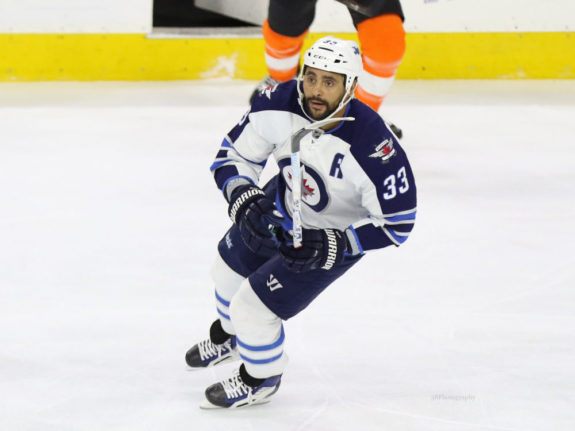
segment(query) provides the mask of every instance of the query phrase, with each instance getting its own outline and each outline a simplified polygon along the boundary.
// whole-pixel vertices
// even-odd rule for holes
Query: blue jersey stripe
[[[232,161],[231,159],[227,159],[219,161],[213,163],[210,168],[211,173],[220,167]]]
[[[262,162],[256,162],[248,159],[243,156],[236,151],[237,154],[243,159],[248,162],[252,164],[258,165],[262,167],[265,167],[267,160],[265,160]]]
[[[416,217],[416,211],[407,214],[403,214],[389,217],[384,217],[386,221],[392,222],[407,221],[415,221]]]
[[[224,183],[228,181],[230,178],[239,176],[239,172],[235,165],[231,164],[223,166],[213,172],[214,178],[219,189],[224,191],[223,187]],[[250,179],[250,181],[254,181]]]
[[[394,230],[388,228],[384,228],[384,230],[392,236],[394,240],[401,244],[402,243],[406,241],[408,237],[407,235],[403,236],[398,235]]]
[[[356,241],[360,254],[364,254],[365,253],[362,246],[358,236],[355,229],[350,225],[348,229],[351,231]]]

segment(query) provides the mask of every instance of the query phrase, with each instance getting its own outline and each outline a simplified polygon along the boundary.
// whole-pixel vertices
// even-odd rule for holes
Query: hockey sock
[[[385,97],[389,92],[393,83],[397,69],[401,63],[405,50],[405,32],[401,18],[394,14],[386,14],[365,20],[358,24],[357,29],[362,51],[362,55],[364,70],[360,77],[357,89],[355,94],[358,99],[376,111],[378,110]]]
[[[210,330],[210,340],[215,344],[222,344],[226,342],[231,336],[231,334],[227,334],[222,327],[221,322],[219,319],[212,323]]]
[[[265,42],[265,60],[270,76],[274,79],[281,82],[287,81],[295,77],[298,68],[301,48],[302,48],[304,39],[308,32],[307,29],[303,34],[294,37],[286,36],[278,33],[271,28],[267,19],[263,25],[262,29]]]
[[[239,371],[241,379],[243,380],[243,382],[252,387],[256,387],[262,384],[266,379],[255,378],[248,374],[244,364],[242,364]]]

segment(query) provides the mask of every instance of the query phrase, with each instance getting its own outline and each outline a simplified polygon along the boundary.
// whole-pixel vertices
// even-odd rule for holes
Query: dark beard
[[[310,100],[317,100],[319,99],[309,99],[305,97],[303,99],[303,106],[305,107],[306,113],[316,121],[318,121],[322,120],[326,118],[330,115],[336,110],[337,106],[332,106],[328,103],[322,100],[320,100],[323,103],[325,103],[326,109],[325,113],[323,115],[317,116],[313,115],[308,105],[309,105]]]

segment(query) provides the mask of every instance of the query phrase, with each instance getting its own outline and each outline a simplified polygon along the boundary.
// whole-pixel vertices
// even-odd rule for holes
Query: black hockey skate
[[[254,386],[249,385],[244,381],[253,378],[247,374],[243,365],[229,378],[208,387],[205,392],[206,400],[199,406],[204,409],[227,408],[235,408],[265,403],[270,401],[270,397],[278,390],[281,382],[281,375],[272,377],[265,379],[255,379],[258,383]]]
[[[236,337],[232,336],[229,340],[222,344],[215,344],[209,339],[203,341],[195,345],[187,351],[185,358],[187,365],[193,368],[205,368],[217,365],[227,361],[239,359],[236,347]]]
[[[235,336],[227,334],[223,329],[219,320],[215,320],[210,329],[210,338],[195,345],[188,350],[185,356],[186,363],[192,368],[205,368],[217,365],[228,361],[240,359],[237,350],[237,344]]]

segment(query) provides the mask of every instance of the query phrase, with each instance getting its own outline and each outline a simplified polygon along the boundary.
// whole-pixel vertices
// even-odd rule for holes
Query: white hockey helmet
[[[306,66],[330,72],[341,74],[345,76],[345,93],[336,111],[350,101],[354,96],[351,90],[354,83],[361,73],[363,69],[362,60],[358,44],[354,41],[341,39],[330,36],[326,36],[317,41],[305,52],[303,64],[299,77],[298,90],[300,98],[300,105],[303,98],[303,93],[299,86],[303,81],[303,76]]]
[[[346,76],[345,85],[346,90],[350,89],[356,78],[358,78],[363,69],[359,47],[355,41],[339,39],[332,36],[326,36],[317,41],[305,52],[304,57],[303,65],[319,69],[330,72],[342,74]]]

